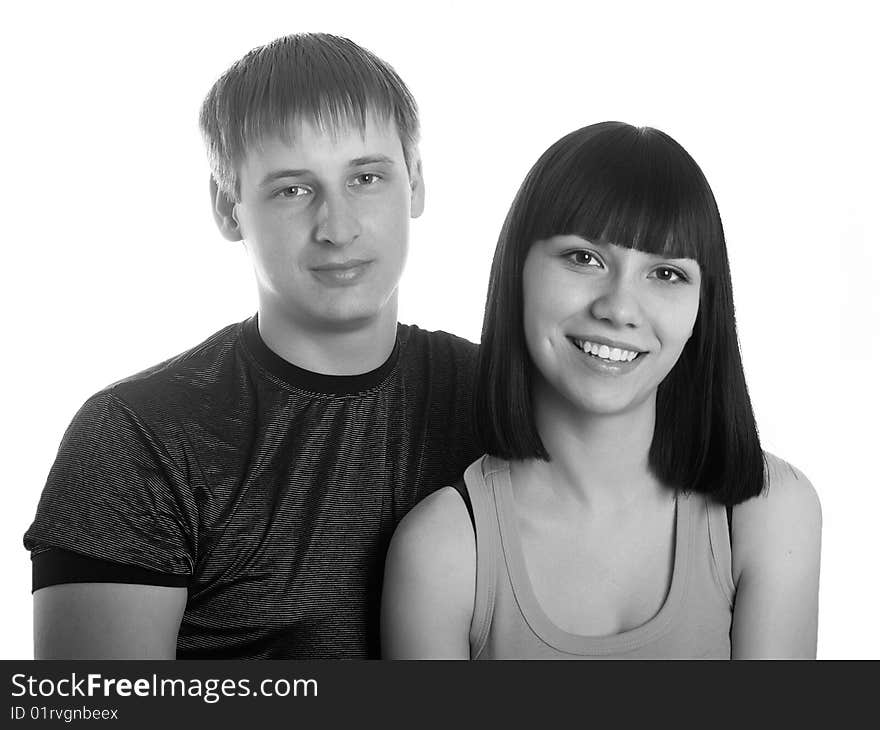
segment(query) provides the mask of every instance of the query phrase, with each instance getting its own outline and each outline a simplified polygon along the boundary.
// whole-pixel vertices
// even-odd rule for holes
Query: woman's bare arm
[[[461,498],[453,488],[443,488],[422,501],[402,520],[393,537],[386,560],[382,607],[381,632],[383,658],[392,659],[430,658],[443,659],[469,659],[469,634],[474,602],[475,566],[475,543],[474,532],[465,506]]]
[[[821,508],[814,488],[802,473],[768,453],[767,487],[763,494],[739,505],[733,510],[733,572],[737,588],[731,637],[733,658],[816,658],[821,532]]]

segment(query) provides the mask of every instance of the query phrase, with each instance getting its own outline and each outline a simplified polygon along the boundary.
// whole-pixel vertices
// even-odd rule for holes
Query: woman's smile
[[[617,375],[629,373],[641,364],[648,353],[619,347],[614,347],[591,340],[567,337],[567,339],[586,365],[600,374]]]

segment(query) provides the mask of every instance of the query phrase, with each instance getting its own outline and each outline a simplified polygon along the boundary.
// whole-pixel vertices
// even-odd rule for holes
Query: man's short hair
[[[212,87],[201,108],[199,123],[207,148],[212,174],[219,188],[232,202],[239,199],[239,168],[250,147],[260,144],[264,137],[277,135],[289,143],[292,121],[307,121],[331,133],[348,124],[365,129],[367,116],[374,113],[380,121],[394,121],[399,134],[408,170],[412,164],[419,133],[417,106],[411,93],[391,66],[349,39],[327,34],[291,34],[252,50],[228,69]]]

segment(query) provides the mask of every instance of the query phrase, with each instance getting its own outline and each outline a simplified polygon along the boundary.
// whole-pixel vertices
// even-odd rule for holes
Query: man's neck
[[[345,326],[331,327],[312,326],[288,317],[269,306],[260,305],[258,322],[260,336],[267,347],[289,363],[312,372],[327,375],[350,376],[370,372],[385,363],[394,349],[397,331],[397,301],[391,302],[375,317]]]

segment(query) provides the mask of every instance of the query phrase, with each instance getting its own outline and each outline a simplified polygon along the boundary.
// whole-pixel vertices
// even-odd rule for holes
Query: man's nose
[[[352,202],[343,193],[333,195],[326,195],[319,206],[316,230],[316,236],[319,241],[338,246],[345,246],[353,242],[360,233],[360,223]]]

